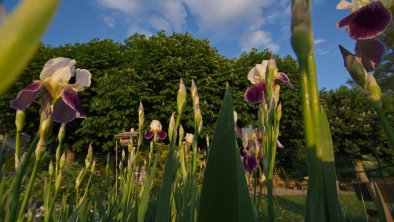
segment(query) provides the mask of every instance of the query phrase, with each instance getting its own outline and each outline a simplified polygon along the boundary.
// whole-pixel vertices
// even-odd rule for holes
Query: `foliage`
[[[372,154],[374,156],[378,155],[387,163],[392,162],[394,153],[391,147],[390,142],[379,123],[378,118],[372,108],[368,104],[363,93],[360,89],[356,88],[351,89],[343,86],[336,90],[327,91],[323,90],[321,94],[322,103],[327,113],[333,140],[334,150],[343,163],[352,164],[352,157],[357,159],[364,155]],[[393,113],[393,99],[388,96],[384,98],[384,103],[385,108],[388,113]],[[328,107],[336,107],[335,109]],[[394,122],[391,116],[392,123]]]

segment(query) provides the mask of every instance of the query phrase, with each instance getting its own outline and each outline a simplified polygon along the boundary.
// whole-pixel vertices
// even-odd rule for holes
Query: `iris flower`
[[[353,0],[351,3],[344,0],[342,0],[337,4],[337,9],[349,9],[352,13],[343,19],[338,22],[337,27],[339,28],[347,26],[347,31],[351,38],[359,40],[370,39],[375,37],[385,31],[385,30],[389,25],[392,19],[391,13],[385,6],[381,1],[357,0]]]
[[[160,122],[157,120],[152,120],[152,121],[150,125],[150,130],[146,132],[145,131],[144,137],[149,140],[153,138],[156,139],[160,140],[164,140],[167,136],[167,134],[166,132],[162,130],[162,126]]]
[[[191,147],[191,146],[193,142],[194,135],[190,133],[186,133],[186,134],[185,138],[184,136],[185,142],[188,148]]]
[[[75,66],[76,61],[68,58],[57,57],[59,58],[53,58],[46,62],[40,74],[40,80],[36,80],[18,93],[16,98],[10,101],[10,106],[15,109],[23,111],[30,106],[37,98],[41,92],[46,93],[50,98],[52,117],[55,122],[62,123],[66,123],[70,122],[76,118],[85,118],[86,115],[81,105],[77,92],[82,91],[91,85],[91,73],[85,69],[75,69],[74,64]],[[73,84],[69,84],[70,79],[75,76],[76,82]]]
[[[240,130],[242,135],[241,137],[242,139],[242,145],[240,149],[240,153],[244,167],[244,168],[250,172],[254,170],[258,165],[258,161],[262,156],[261,150],[260,150],[262,146],[261,131],[259,128],[254,129],[250,126],[247,128],[243,128]],[[276,145],[277,148],[284,148],[284,147],[279,140],[277,140]]]
[[[274,59],[269,59],[271,60],[263,60],[261,64],[258,64],[249,71],[248,75],[248,79],[253,85],[252,87],[248,88],[244,95],[246,101],[250,103],[251,104],[256,104],[260,102],[261,102],[264,97],[263,94],[265,94],[266,88],[266,72],[268,72],[268,63],[271,62],[274,64],[275,70],[274,80],[274,84],[279,84],[280,81],[284,83],[287,87],[292,88],[293,88],[293,86],[290,82],[289,78],[286,74],[282,72],[278,72]]]
[[[254,170],[258,165],[258,158],[261,145],[258,139],[259,132],[250,126],[247,128],[242,128],[242,147],[240,151],[240,153],[243,158],[243,164],[245,169],[250,172]]]

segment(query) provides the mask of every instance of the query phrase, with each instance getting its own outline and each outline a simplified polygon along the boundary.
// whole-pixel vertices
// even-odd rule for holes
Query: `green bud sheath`
[[[25,115],[24,111],[18,110],[17,110],[16,114],[16,118],[15,123],[17,132],[18,131],[22,131],[25,123]]]
[[[180,79],[180,83],[177,98],[177,102],[178,114],[183,113],[183,111],[186,105],[186,88],[184,84],[182,79]]]
[[[374,109],[380,109],[382,106],[382,96],[381,89],[377,83],[376,80],[373,75],[368,75],[367,80],[367,87],[366,91],[367,97],[368,102],[372,105]]]
[[[365,90],[366,86],[367,72],[363,66],[360,58],[356,56],[351,53],[346,49],[340,45],[339,44],[340,51],[343,57],[344,63],[344,65],[347,69],[352,79],[360,86]]]

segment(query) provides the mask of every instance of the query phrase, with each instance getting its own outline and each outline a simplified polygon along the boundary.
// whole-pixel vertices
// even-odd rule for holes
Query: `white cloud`
[[[115,19],[113,17],[109,16],[104,16],[103,18],[104,22],[108,27],[113,28],[116,26],[115,23]]]
[[[274,26],[279,30],[288,25],[290,8],[288,0],[184,0],[94,0],[103,8],[110,11],[103,18],[104,22],[110,27],[114,27],[117,22],[124,22],[128,28],[128,35],[137,32],[148,35],[164,30],[170,33],[175,32],[191,31],[188,26],[187,22],[191,22],[195,24],[198,29],[197,32],[216,41],[223,41],[237,42],[242,49],[247,51],[252,48],[263,49],[268,48],[274,52],[279,51],[278,38],[273,39],[270,32],[266,28],[267,25]]]
[[[327,41],[326,40],[321,38],[317,38],[319,39],[315,39],[314,42],[315,45],[318,45],[323,43]]]
[[[268,48],[269,49],[274,53],[278,51],[280,47],[279,45],[273,42],[272,38],[270,33],[261,30],[257,30],[257,31],[243,35],[240,40],[240,44],[242,48],[243,51],[249,51],[253,48],[259,49],[259,50]]]
[[[149,34],[157,31],[164,30],[168,32],[177,32],[181,31],[186,22],[186,18],[187,14],[185,6],[181,0],[152,0],[148,1],[142,0],[97,0],[100,6],[106,9],[109,9],[118,13],[122,13],[124,20],[128,26],[129,30],[129,33],[139,32],[143,34]],[[104,16],[104,22],[111,27],[108,23],[108,16]]]

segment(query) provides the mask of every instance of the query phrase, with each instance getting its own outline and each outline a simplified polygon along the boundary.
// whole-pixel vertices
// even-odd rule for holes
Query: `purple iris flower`
[[[378,1],[373,1],[359,8],[357,0],[353,0],[351,4],[343,0],[337,5],[337,9],[349,9],[353,12],[343,19],[338,22],[337,27],[339,28],[347,26],[347,30],[351,38],[359,40],[370,39],[375,37],[385,31],[385,30],[389,25],[392,19],[392,16],[389,10],[384,6],[382,2]]]
[[[156,139],[160,140],[164,140],[167,136],[167,134],[166,132],[162,130],[162,126],[160,122],[157,120],[153,120],[150,125],[150,130],[146,132],[145,131],[144,137],[149,140],[153,138]]]
[[[246,101],[251,104],[255,104],[260,103],[265,96],[266,92],[266,75],[268,63],[272,63],[275,67],[274,84],[279,84],[279,82],[283,82],[288,88],[293,88],[293,86],[290,82],[289,78],[284,72],[279,72],[278,73],[274,58],[269,60],[263,60],[261,64],[258,64],[249,71],[248,75],[248,79],[253,85],[252,87],[248,88],[244,95]]]
[[[77,118],[85,118],[86,116],[79,99],[77,92],[82,91],[91,85],[91,73],[85,69],[75,69],[74,64],[75,66],[76,61],[68,58],[57,57],[59,58],[53,58],[46,62],[40,74],[40,80],[35,81],[19,92],[14,100],[10,100],[10,106],[15,109],[23,111],[30,106],[37,98],[41,92],[50,95],[51,108],[53,120],[59,123],[68,123]],[[69,84],[69,80],[75,76],[76,82],[73,84]]]

